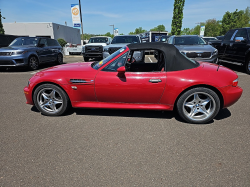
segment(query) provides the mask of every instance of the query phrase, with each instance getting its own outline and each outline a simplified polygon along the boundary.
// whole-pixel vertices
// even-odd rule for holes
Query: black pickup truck
[[[244,66],[245,70],[249,75],[250,73],[250,27],[246,28],[242,28],[229,30],[225,35],[223,40],[211,41],[210,42],[213,47],[217,48],[220,62],[230,63],[232,64]]]

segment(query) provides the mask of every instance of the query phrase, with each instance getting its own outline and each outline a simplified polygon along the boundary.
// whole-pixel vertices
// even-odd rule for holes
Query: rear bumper
[[[239,86],[235,87],[231,86],[227,86],[227,87],[218,88],[221,92],[223,96],[224,100],[224,104],[223,108],[226,108],[232,105],[238,101],[241,96],[243,92],[243,89],[240,87]]]
[[[24,92],[26,99],[26,104],[34,105],[32,97],[32,92],[27,86],[24,88]]]

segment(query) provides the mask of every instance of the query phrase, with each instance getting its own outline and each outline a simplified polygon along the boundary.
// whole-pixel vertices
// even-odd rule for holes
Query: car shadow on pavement
[[[166,119],[170,119],[174,117],[174,112],[170,111],[163,111],[145,110],[128,110],[106,109],[70,109],[73,110],[76,114],[77,115],[82,115],[101,116],[108,116],[127,117],[146,118],[153,118]]]
[[[240,66],[232,64],[226,63],[221,63],[221,65],[234,71],[246,74],[247,76],[247,74],[245,70],[244,66]]]
[[[0,72],[10,73],[25,72],[30,72],[39,71],[43,69],[49,68],[58,65],[55,63],[47,63],[39,65],[39,68],[36,70],[31,70],[27,67],[16,67],[0,68]]]

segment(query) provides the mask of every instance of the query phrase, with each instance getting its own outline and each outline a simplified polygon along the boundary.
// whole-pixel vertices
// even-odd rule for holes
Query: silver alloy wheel
[[[33,56],[33,57],[30,58],[30,60],[29,64],[32,69],[37,69],[39,64],[38,63],[38,62],[37,58]]]
[[[46,112],[48,112],[52,114],[57,112],[61,110],[63,106],[63,99],[59,92],[56,90],[52,88],[42,88],[37,95],[37,101],[40,108]]]
[[[203,92],[197,92],[193,93],[186,98],[183,104],[183,110],[185,115],[192,120],[197,121],[204,120],[210,117],[215,111],[216,107],[216,103],[214,99],[210,94]]]

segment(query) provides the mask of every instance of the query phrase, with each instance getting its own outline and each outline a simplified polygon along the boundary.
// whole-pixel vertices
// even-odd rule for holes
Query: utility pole
[[[113,26],[113,37],[114,35],[114,23],[113,25],[109,25],[109,26]]]
[[[81,25],[82,37],[84,41],[84,36],[83,33],[84,35],[83,30],[82,17],[81,8],[81,1],[79,0],[79,3],[80,13]]]

